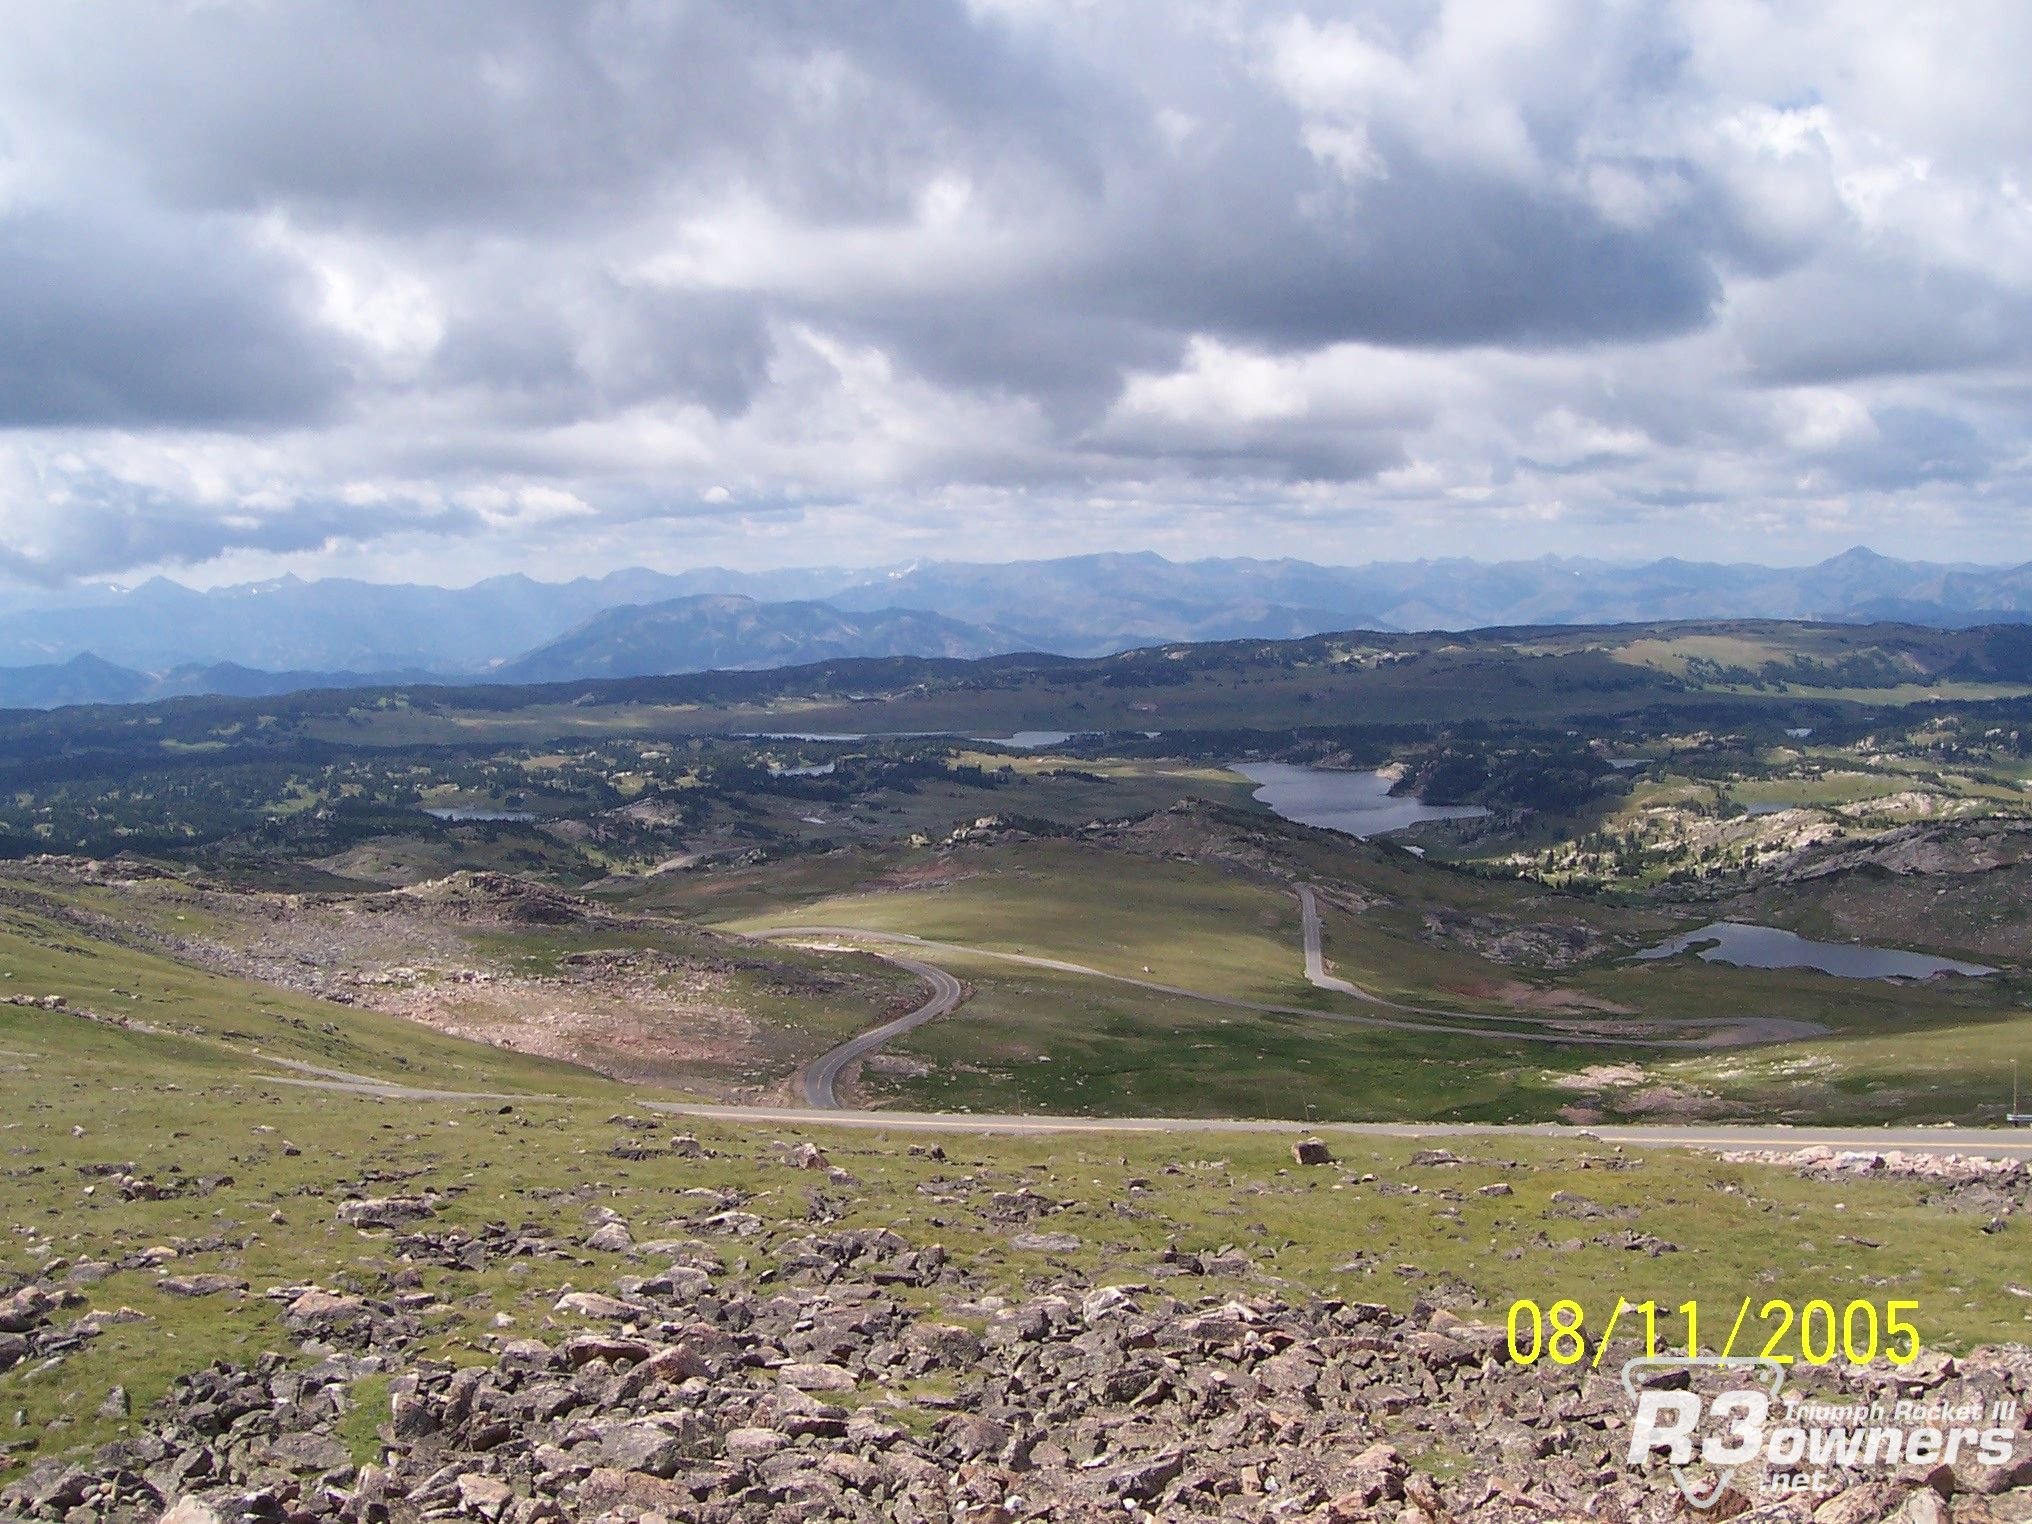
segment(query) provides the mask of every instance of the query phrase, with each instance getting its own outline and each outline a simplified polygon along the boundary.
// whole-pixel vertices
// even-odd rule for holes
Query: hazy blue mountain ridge
[[[537,683],[583,678],[631,677],[700,670],[747,670],[858,656],[938,656],[971,659],[1024,648],[1011,634],[915,610],[842,611],[817,602],[763,603],[744,596],[707,594],[603,611],[566,635],[497,670],[502,681]]]
[[[289,578],[200,591],[158,577],[133,589],[45,590],[0,612],[0,703],[124,702],[194,691],[283,691],[263,684],[356,685],[375,675],[433,673],[448,681],[537,680],[776,665],[850,655],[986,655],[1033,649],[1080,657],[1169,642],[1292,638],[1337,629],[1420,630],[1735,618],[1889,620],[1943,626],[2032,621],[2032,564],[2003,568],[1900,561],[1858,548],[1812,566],[1787,568],[1666,558],[1638,565],[1568,557],[1488,564],[1454,557],[1337,568],[1291,559],[1220,558],[1178,563],[1150,552],[1098,554],[1010,563],[923,562],[881,569],[799,568],[757,573],[706,567],[673,574],[637,568],[555,584],[510,574],[460,588]]]

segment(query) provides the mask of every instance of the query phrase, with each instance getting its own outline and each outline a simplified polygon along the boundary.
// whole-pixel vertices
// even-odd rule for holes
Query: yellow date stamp
[[[1646,1358],[1680,1352],[1695,1358],[1707,1353],[1817,1366],[1843,1361],[1861,1365],[1881,1356],[1894,1365],[1910,1365],[1920,1354],[1920,1335],[1912,1319],[1919,1307],[1917,1301],[1896,1299],[1886,1301],[1811,1299],[1801,1303],[1784,1298],[1757,1299],[1745,1295],[1734,1313],[1726,1339],[1717,1350],[1702,1349],[1704,1321],[1699,1301],[1690,1299],[1673,1308],[1652,1300],[1634,1301],[1619,1297],[1600,1322],[1591,1321],[1580,1301],[1562,1298],[1544,1306],[1529,1298],[1512,1302],[1508,1315],[1508,1352],[1512,1363],[1529,1366],[1545,1358],[1558,1365],[1600,1367],[1618,1331],[1641,1342]]]

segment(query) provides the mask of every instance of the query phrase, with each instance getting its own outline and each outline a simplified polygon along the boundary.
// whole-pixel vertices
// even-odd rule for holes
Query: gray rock
[[[498,1478],[470,1472],[461,1474],[456,1480],[460,1507],[466,1511],[488,1520],[499,1520],[514,1500],[513,1490],[507,1483]]]
[[[358,1199],[341,1203],[336,1215],[339,1224],[359,1227],[397,1227],[431,1218],[436,1210],[434,1203],[426,1197],[408,1196]]]
[[[243,1278],[217,1273],[206,1273],[186,1276],[167,1276],[157,1282],[158,1289],[167,1294],[185,1298],[200,1298],[248,1290],[249,1282]]]
[[[280,1436],[262,1443],[261,1452],[270,1462],[295,1472],[319,1472],[337,1469],[349,1464],[350,1456],[345,1446],[329,1434],[307,1432]]]
[[[653,1317],[650,1309],[600,1293],[586,1292],[572,1292],[560,1297],[554,1305],[554,1311],[602,1321],[633,1321]]]
[[[1047,1232],[1043,1233],[1020,1233],[1012,1236],[1009,1241],[1012,1248],[1026,1252],[1049,1253],[1068,1253],[1077,1251],[1082,1245],[1082,1240],[1074,1234],[1063,1232]]]
[[[792,1362],[781,1366],[776,1374],[782,1384],[800,1391],[850,1391],[859,1384],[852,1372],[836,1364]]]
[[[603,1464],[618,1470],[642,1473],[659,1478],[673,1477],[684,1460],[684,1447],[679,1437],[656,1425],[643,1423],[628,1423],[610,1428],[603,1433],[600,1452]]]
[[[788,1436],[773,1429],[758,1427],[738,1427],[728,1431],[725,1437],[725,1450],[728,1458],[746,1461],[759,1460],[785,1449],[791,1442]]]
[[[0,1301],[0,1333],[13,1334],[25,1333],[42,1325],[58,1305],[56,1299],[37,1287],[27,1287]]]
[[[1107,1491],[1130,1501],[1145,1502],[1152,1500],[1184,1471],[1184,1451],[1175,1449],[1166,1451],[1154,1457],[1117,1468],[1107,1474]]]

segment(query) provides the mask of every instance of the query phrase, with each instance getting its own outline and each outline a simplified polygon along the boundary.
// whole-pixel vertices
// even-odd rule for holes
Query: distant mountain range
[[[319,688],[375,687],[443,680],[434,674],[417,669],[374,673],[258,670],[226,662],[208,666],[184,665],[156,675],[113,664],[87,652],[63,662],[0,669],[0,708],[50,708],[79,704],[127,704],[198,695],[258,697]]]
[[[493,675],[506,682],[541,683],[587,678],[618,678],[694,671],[769,668],[845,657],[932,656],[972,659],[1022,649],[1022,642],[1004,633],[926,612],[892,609],[850,613],[816,602],[763,603],[740,595],[697,595],[659,603],[606,610],[557,640],[497,669]]]
[[[199,592],[159,577],[134,589],[88,588],[0,613],[0,707],[132,701],[199,692],[257,693],[423,679],[533,682],[722,668],[758,668],[855,655],[986,655],[1027,649],[1082,656],[1175,641],[1289,638],[1338,629],[1417,630],[1727,618],[1898,621],[1946,627],[2032,621],[2032,564],[2006,568],[1901,561],[1858,548],[1809,568],[1664,560],[1635,565],[1563,557],[1493,564],[1453,558],[1335,568],[1296,560],[1214,559],[1180,563],[1146,552],[1003,563],[926,562],[881,569],[806,568],[751,574],[710,567],[674,575],[637,568],[558,584],[505,575],[461,589],[289,578]]]

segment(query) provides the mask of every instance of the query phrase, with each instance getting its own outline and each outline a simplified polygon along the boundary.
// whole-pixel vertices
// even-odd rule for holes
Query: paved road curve
[[[756,930],[745,935],[767,940],[844,939],[905,947],[925,954],[959,954],[1115,982],[1162,994],[1263,1014],[1476,1039],[1571,1046],[1697,1050],[1788,1041],[1823,1034],[1829,1029],[1816,1023],[1783,1018],[1747,1016],[1661,1020],[1630,1024],[1582,1011],[1556,1017],[1457,1011],[1399,1004],[1324,974],[1317,907],[1310,890],[1300,889],[1301,905],[1306,911],[1305,967],[1309,978],[1322,988],[1352,995],[1383,1014],[1361,1014],[1253,1001],[1110,972],[1062,960],[923,939],[912,934],[833,925],[790,926]],[[1693,1037],[1644,1036],[1639,1033],[1676,1025],[1706,1028],[1705,1036]]]
[[[1735,1125],[1598,1126],[1586,1129],[1551,1124],[1303,1123],[1291,1120],[1246,1119],[1077,1117],[1056,1115],[972,1114],[741,1107],[650,1101],[643,1104],[660,1112],[721,1121],[833,1125],[888,1130],[987,1134],[1172,1133],[1191,1132],[1313,1134],[1354,1138],[1366,1136],[1422,1139],[1541,1138],[1642,1147],[1688,1147],[1733,1150],[1795,1150],[1818,1146],[1858,1152],[1961,1153],[2032,1160],[2032,1131],[1945,1127],[1842,1128]]]
[[[839,1075],[853,1063],[891,1039],[957,1008],[964,996],[963,985],[951,975],[932,965],[901,957],[887,957],[889,961],[924,979],[931,992],[928,1000],[910,1013],[864,1032],[813,1060],[802,1073],[802,1090],[807,1106],[822,1110],[842,1110],[835,1088]]]
[[[1315,987],[1346,994],[1365,1001],[1376,1002],[1376,997],[1348,981],[1325,974],[1322,944],[1322,922],[1315,893],[1309,886],[1297,886],[1297,893],[1301,903],[1305,976]]]

